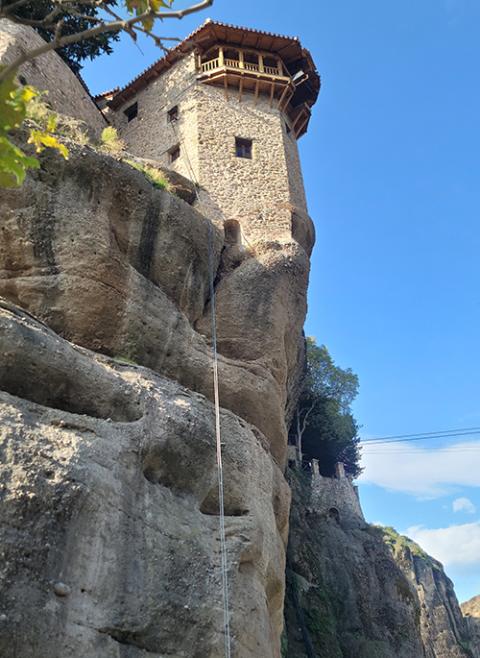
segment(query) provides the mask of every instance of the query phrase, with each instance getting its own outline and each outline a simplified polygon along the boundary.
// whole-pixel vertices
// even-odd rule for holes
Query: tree
[[[135,41],[140,33],[153,39],[156,45],[168,52],[164,42],[179,40],[175,38],[157,35],[152,32],[155,22],[171,18],[181,19],[185,16],[199,11],[213,4],[213,0],[203,0],[182,10],[170,10],[174,0],[64,0],[34,1],[35,8],[39,10],[39,17],[23,16],[21,11],[29,6],[32,0],[0,0],[0,18],[6,18],[14,22],[32,27],[49,35],[49,40],[44,44],[21,54],[0,71],[0,82],[11,77],[22,64],[52,50],[60,50],[95,39],[124,31]]]
[[[359,461],[360,457],[359,450],[358,426],[351,412],[351,405],[358,392],[358,376],[349,369],[343,369],[336,366],[325,345],[317,346],[314,339],[307,338],[307,370],[301,394],[294,417],[290,434],[297,448],[299,460],[318,458],[321,474],[329,476],[333,475],[336,463],[341,460],[345,465],[346,472],[355,477],[360,473]]]
[[[213,4],[213,0],[203,0],[184,9],[178,10],[171,9],[174,0],[0,0],[0,18],[5,18],[19,24],[32,27],[48,38],[42,45],[21,53],[7,65],[0,68],[0,187],[14,187],[22,184],[28,169],[38,167],[37,158],[28,155],[11,140],[11,134],[20,128],[27,115],[29,105],[40,93],[30,86],[21,87],[16,78],[20,66],[52,50],[58,50],[74,64],[84,57],[93,56],[99,51],[109,52],[109,38],[115,38],[121,31],[125,32],[135,41],[140,33],[153,39],[156,45],[168,53],[165,42],[179,40],[171,37],[159,36],[153,32],[154,22],[172,18],[180,19],[185,16],[199,11]],[[27,142],[35,145],[37,153],[46,148],[55,148],[66,158],[69,153],[55,136],[56,118],[52,116],[47,129],[39,130],[30,129]]]
[[[111,54],[112,50],[111,42],[119,40],[119,32],[106,32],[89,39],[73,43],[58,49],[58,53],[76,74],[82,69],[81,62],[86,59],[93,59],[102,54]],[[55,8],[55,3],[51,0],[34,0],[20,7],[14,15],[19,21],[29,25],[33,21],[38,23],[36,28],[42,38],[50,43],[54,37],[54,31],[47,25],[42,25],[46,16],[52,13]],[[90,6],[86,5],[82,7],[77,3],[76,10],[81,16],[72,13],[68,7],[62,8],[58,18],[63,20],[62,35],[73,35],[94,27],[99,16],[98,8],[94,2]],[[8,1],[6,10],[13,3]],[[113,6],[113,0],[108,3]]]

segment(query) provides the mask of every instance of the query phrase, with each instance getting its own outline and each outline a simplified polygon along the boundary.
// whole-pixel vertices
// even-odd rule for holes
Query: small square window
[[[170,123],[175,122],[179,119],[179,114],[178,105],[177,105],[168,110],[167,115],[167,122]]]
[[[235,143],[236,157],[252,159],[252,140],[243,138],[235,137]]]
[[[169,162],[172,163],[176,161],[180,156],[180,145],[177,145],[168,151],[169,158]]]
[[[132,121],[133,119],[137,117],[138,113],[138,102],[134,103],[124,110],[124,114],[126,117],[128,122]]]

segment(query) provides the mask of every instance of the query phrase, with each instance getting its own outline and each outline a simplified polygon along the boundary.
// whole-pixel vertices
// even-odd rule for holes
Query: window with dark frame
[[[128,122],[132,121],[133,119],[137,117],[138,113],[138,102],[134,103],[124,110],[124,114],[126,117]]]
[[[236,157],[243,158],[252,159],[252,140],[244,138],[236,137],[235,140],[235,145]]]
[[[177,121],[179,117],[179,114],[178,105],[177,105],[168,110],[167,115],[167,121],[168,123],[172,123]]]
[[[178,144],[171,148],[168,152],[169,160],[170,164],[176,161],[180,156],[180,145]]]

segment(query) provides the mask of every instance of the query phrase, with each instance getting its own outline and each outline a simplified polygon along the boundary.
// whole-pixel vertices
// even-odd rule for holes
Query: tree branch
[[[137,24],[153,18],[154,19],[175,18],[180,19],[187,15],[197,12],[213,4],[214,0],[203,0],[203,1],[182,10],[166,12],[157,12],[150,10],[129,19],[119,19],[109,22],[103,22],[99,25],[87,29],[75,34],[57,38],[57,32],[54,40],[28,52],[23,53],[14,60],[10,64],[0,71],[0,83],[16,73],[19,67],[26,62],[34,59],[52,50],[58,49],[70,44],[93,38],[101,34],[112,32],[126,31],[127,33],[133,29],[137,29]],[[21,4],[25,4],[24,0],[19,0],[11,6],[18,6]],[[2,12],[0,16],[8,16]]]

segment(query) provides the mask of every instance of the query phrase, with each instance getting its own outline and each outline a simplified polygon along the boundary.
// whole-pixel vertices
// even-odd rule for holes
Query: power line
[[[399,435],[399,438],[392,437],[365,439],[361,440],[361,445],[386,445],[392,443],[401,443],[414,441],[431,440],[435,440],[449,438],[455,438],[465,436],[471,436],[480,434],[480,428],[464,428],[461,430],[448,430],[438,433],[431,433],[404,435],[404,438],[400,438],[403,435]]]
[[[418,451],[408,450],[409,449],[404,450],[400,449],[401,450],[369,450],[362,453],[364,456],[377,455],[417,455],[420,453]],[[447,453],[480,453],[480,446],[478,449],[474,448],[467,449],[461,448],[440,448],[439,450],[442,454]]]
[[[413,437],[426,437],[434,435],[438,435],[449,434],[459,432],[470,432],[468,431],[476,432],[480,432],[480,426],[464,428],[458,428],[446,430],[440,430],[432,432],[420,432],[411,434],[393,435],[386,436],[380,437],[374,437],[370,439],[366,439],[361,442],[379,441],[383,441],[393,439],[401,439]]]

